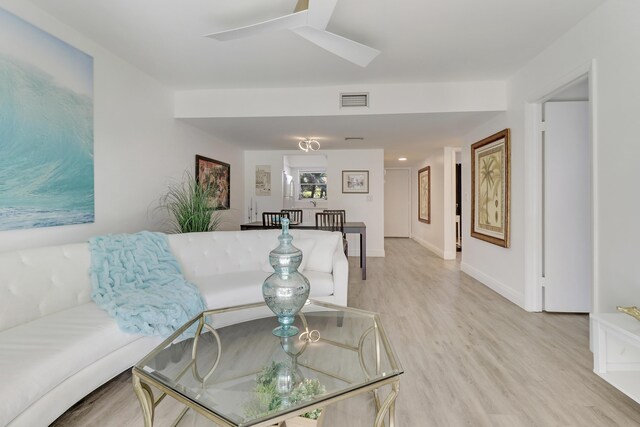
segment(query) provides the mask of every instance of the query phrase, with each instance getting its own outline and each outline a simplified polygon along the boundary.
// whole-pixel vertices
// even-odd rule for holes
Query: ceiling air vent
[[[340,102],[341,108],[354,107],[369,107],[369,93],[341,93],[340,96]]]

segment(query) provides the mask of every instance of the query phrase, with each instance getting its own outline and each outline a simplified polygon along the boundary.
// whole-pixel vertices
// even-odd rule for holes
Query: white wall
[[[162,231],[165,216],[153,209],[170,180],[181,178],[185,169],[194,174],[195,154],[205,155],[231,164],[231,207],[237,209],[226,214],[225,228],[238,228],[242,202],[243,180],[243,157],[241,151],[173,118],[173,93],[154,80],[78,33],[26,2],[2,0],[0,5],[31,23],[71,44],[94,57],[94,100],[95,210],[95,223],[80,225],[0,232],[0,251],[39,246],[83,241],[92,236],[106,233],[139,231],[145,229]]]
[[[465,138],[466,142],[462,151],[462,189],[463,245],[461,267],[463,271],[477,279],[518,305],[524,306],[524,196],[523,192],[524,184],[524,154],[523,139],[515,136],[513,131],[522,126],[514,116],[512,111],[508,111],[476,129]],[[471,160],[470,145],[505,128],[510,126],[512,130],[511,141],[511,209],[510,248],[503,248],[470,236],[471,206]]]
[[[407,83],[290,88],[267,88],[200,90],[180,91],[176,93],[176,117],[185,118],[220,117],[253,117],[350,115],[484,111],[505,111],[506,86],[504,81],[475,82]],[[339,93],[367,92],[370,96],[370,106],[366,108],[340,108]]]
[[[373,150],[322,150],[322,154],[327,156],[328,195],[327,208],[332,209],[345,209],[347,213],[347,221],[363,221],[367,226],[367,256],[376,257],[384,257],[384,153],[382,149]],[[267,211],[280,211],[283,203],[282,186],[274,183],[280,181],[283,168],[283,155],[300,155],[300,150],[285,151],[245,151],[245,174],[244,178],[245,188],[245,206],[242,217],[248,221],[248,209],[252,200],[258,204],[258,220],[261,220],[261,213]],[[370,194],[341,194],[342,170],[369,170]],[[273,183],[271,196],[255,197],[255,165],[271,165]],[[356,236],[349,235],[349,255],[354,256],[359,255],[359,244]]]
[[[411,199],[411,219],[411,237],[419,243],[439,256],[445,258],[444,233],[444,211],[443,207],[444,203],[444,148],[438,148],[429,153],[419,164],[412,168],[411,173],[412,184]],[[418,171],[426,166],[430,166],[431,192],[430,198],[431,208],[430,212],[431,220],[429,224],[418,221]]]
[[[532,243],[525,241],[525,172],[526,167],[525,142],[530,143],[525,133],[525,103],[536,101],[535,97],[555,88],[555,83],[595,59],[598,70],[594,80],[595,90],[596,156],[594,160],[595,184],[595,280],[597,284],[594,303],[597,311],[608,312],[615,311],[615,305],[640,305],[640,271],[635,266],[638,260],[640,236],[640,223],[637,219],[640,211],[640,198],[638,194],[640,146],[638,139],[640,132],[640,87],[638,80],[640,73],[640,24],[640,3],[636,0],[609,0],[539,55],[509,80],[509,111],[467,135],[463,159],[465,193],[463,208],[465,214],[464,231],[463,269],[495,288],[516,303],[523,305],[524,293],[524,246]],[[512,205],[511,248],[505,249],[469,237],[469,200],[466,195],[470,191],[469,144],[509,126],[512,132]]]

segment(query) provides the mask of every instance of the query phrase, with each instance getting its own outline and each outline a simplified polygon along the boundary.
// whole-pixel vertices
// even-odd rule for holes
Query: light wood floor
[[[397,404],[397,427],[450,426],[640,426],[640,406],[592,373],[592,355],[588,348],[588,318],[583,315],[570,315],[527,313],[460,271],[458,262],[442,260],[409,239],[385,239],[387,258],[368,258],[368,280],[361,281],[357,258],[350,259],[349,306],[379,312],[405,371]],[[123,373],[64,414],[53,426],[143,426],[140,411],[132,390],[129,373]],[[337,403],[327,409],[324,427],[349,427],[372,426],[373,406],[370,396]],[[169,417],[180,409],[167,399],[157,416],[156,425],[170,426]],[[193,417],[185,421],[186,425],[207,425],[200,419]]]

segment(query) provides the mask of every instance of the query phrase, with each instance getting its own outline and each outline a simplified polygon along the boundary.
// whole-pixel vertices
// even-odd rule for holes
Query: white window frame
[[[298,170],[296,194],[297,193],[297,201],[308,201],[312,200],[319,201],[326,201],[328,198],[328,176],[326,184],[318,184],[325,186],[325,191],[326,197],[322,198],[302,198],[301,186],[303,185],[301,179],[301,175],[307,173],[323,173],[327,176],[327,172],[326,168],[302,168]]]

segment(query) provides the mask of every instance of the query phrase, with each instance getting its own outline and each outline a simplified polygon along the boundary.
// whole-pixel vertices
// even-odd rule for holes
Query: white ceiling
[[[286,30],[258,37],[219,43],[202,35],[256,22],[290,13],[297,0],[30,0],[35,4],[170,87],[178,89],[211,88],[315,86],[328,84],[500,80],[508,77],[605,0],[339,0],[327,30],[383,51],[365,70],[329,53]]]
[[[296,117],[262,118],[222,118],[188,119],[184,121],[246,150],[297,150],[298,141],[307,137],[315,137],[321,144],[322,149],[338,149],[381,148],[385,150],[385,167],[393,167],[420,162],[425,154],[437,147],[461,145],[460,137],[499,113],[468,113],[414,114],[391,115]],[[364,137],[364,141],[345,142],[345,137]],[[396,160],[400,157],[408,157],[407,161],[403,163]]]
[[[503,80],[511,75],[605,0],[339,0],[327,30],[383,51],[367,68],[361,68],[335,56],[285,30],[258,37],[219,43],[202,35],[277,17],[291,12],[297,0],[29,0],[35,4],[169,87],[177,89],[311,86],[378,83]],[[449,113],[404,115],[332,117],[240,118],[188,120],[194,125],[222,139],[247,149],[292,149],[300,138],[314,136],[321,140],[323,148],[384,148],[386,167],[398,166],[397,157],[409,157],[409,164],[434,147],[460,144],[460,138],[497,113]],[[364,136],[365,142],[344,142],[346,136]]]

